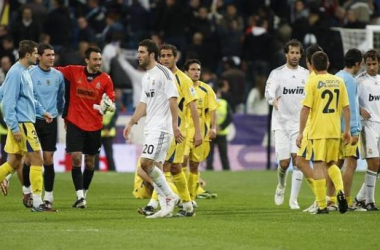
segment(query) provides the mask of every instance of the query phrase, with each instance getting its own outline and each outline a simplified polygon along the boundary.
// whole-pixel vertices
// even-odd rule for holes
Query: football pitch
[[[22,205],[21,188],[16,176],[12,177],[8,197],[0,197],[0,249],[177,249],[332,249],[380,249],[379,233],[380,219],[380,212],[348,212],[343,215],[333,211],[327,215],[313,215],[289,209],[287,203],[290,191],[290,176],[283,206],[275,206],[273,200],[276,183],[276,171],[248,171],[246,172],[205,172],[201,175],[207,182],[206,189],[219,194],[217,199],[197,200],[199,207],[194,218],[170,218],[149,220],[138,214],[137,208],[145,205],[148,200],[136,200],[131,193],[133,186],[133,174],[117,173],[95,173],[92,185],[87,198],[88,208],[83,210],[70,208],[76,198],[70,173],[61,173],[56,175],[55,192],[55,208],[59,209],[59,213],[32,213]],[[304,179],[298,202],[302,209],[308,207],[313,201],[309,187]],[[364,173],[356,173],[353,189],[355,195],[364,179]],[[379,189],[375,197],[380,200]]]

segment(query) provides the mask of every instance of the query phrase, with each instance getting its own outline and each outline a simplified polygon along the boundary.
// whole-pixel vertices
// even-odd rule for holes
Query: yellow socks
[[[348,196],[346,197],[349,208],[350,207],[354,206],[353,205],[353,200],[352,196]]]
[[[31,166],[30,169],[30,180],[31,184],[32,192],[34,195],[41,195],[42,191],[43,184],[42,167],[43,166]]]
[[[322,179],[318,180],[314,180],[314,184],[316,196],[316,200],[318,204],[319,209],[323,209],[327,207],[326,194],[326,181],[325,179]]]
[[[179,174],[175,175],[173,175],[173,181],[176,187],[177,187],[178,193],[179,196],[182,201],[183,202],[187,202],[191,201],[187,182],[186,177],[183,171],[182,170]]]
[[[342,175],[340,170],[337,165],[333,165],[328,168],[328,174],[330,178],[334,185],[336,193],[340,192],[338,191],[343,191],[343,182]]]
[[[10,174],[11,174],[15,171],[8,162],[6,162],[0,166],[0,182],[2,182],[6,177],[7,176]]]
[[[192,201],[196,199],[198,184],[199,177],[198,173],[196,174],[190,172],[189,174],[188,185],[190,196]]]

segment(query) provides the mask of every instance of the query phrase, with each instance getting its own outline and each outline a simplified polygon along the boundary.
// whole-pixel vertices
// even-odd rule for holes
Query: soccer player
[[[353,206],[353,200],[351,195],[351,191],[353,176],[357,166],[357,160],[359,157],[359,136],[361,128],[359,109],[358,88],[356,80],[354,78],[361,68],[361,64],[363,57],[361,52],[357,49],[349,49],[344,56],[344,62],[345,66],[344,69],[340,71],[335,75],[342,78],[345,84],[349,98],[350,114],[350,123],[351,143],[345,145],[342,137],[341,139],[340,152],[338,165],[341,169],[344,163],[347,165],[343,175],[344,192],[347,200],[349,210],[363,211],[364,210]],[[344,118],[341,118],[341,131],[343,132],[345,128]],[[333,196],[334,188],[328,186],[328,191],[330,190],[329,196]]]
[[[292,180],[291,197],[290,195],[289,205],[291,209],[300,209],[297,200],[298,195],[302,182],[303,174],[295,166],[295,160],[297,151],[296,138],[298,132],[299,114],[301,107],[300,103],[303,97],[304,87],[309,75],[309,71],[298,64],[304,51],[300,42],[296,40],[291,40],[285,45],[284,50],[286,57],[286,64],[272,71],[269,77],[266,85],[265,96],[269,104],[274,106],[272,117],[272,129],[274,132],[276,156],[279,161],[279,165],[277,173],[278,178],[278,182],[274,198],[276,205],[282,205],[284,200],[284,195],[286,183],[286,172],[290,164],[291,158],[294,166]]]
[[[314,184],[318,207],[316,214],[321,214],[328,213],[326,197],[326,188],[325,169],[335,164],[338,159],[341,134],[340,122],[342,111],[344,116],[345,124],[345,129],[343,135],[344,142],[347,144],[350,140],[350,116],[349,103],[346,88],[342,79],[327,73],[328,65],[329,67],[328,57],[325,53],[320,51],[315,53],[312,57],[312,66],[316,75],[308,80],[305,91],[306,95],[303,101],[303,105],[300,116],[300,126],[297,138],[297,146],[301,146],[302,139],[304,130],[307,120],[310,114],[310,121],[308,135],[308,139],[311,146],[311,152],[308,153],[307,160],[313,161],[314,169]],[[339,207],[339,211],[344,214],[347,210],[347,202],[344,194],[342,177],[338,174],[337,178],[340,178],[340,185],[335,185]],[[338,181],[333,180],[334,184]]]
[[[187,132],[186,143],[184,155],[184,161],[183,166],[187,166],[188,160],[189,160],[190,171],[188,181],[189,192],[191,200],[194,201],[197,195],[199,179],[199,173],[198,168],[200,163],[206,159],[210,151],[210,141],[216,137],[216,110],[218,107],[218,103],[216,99],[216,96],[212,88],[207,84],[201,81],[200,82],[201,68],[201,62],[196,59],[190,59],[185,62],[184,67],[185,74],[189,76],[193,83],[198,99],[196,102],[197,108],[197,113],[199,117],[202,139],[202,143],[199,147],[194,147],[193,138],[194,132],[195,134],[194,124],[190,122]],[[190,113],[188,113],[188,120],[190,120]]]
[[[44,185],[45,189],[44,202],[47,207],[52,208],[53,200],[53,190],[55,174],[54,167],[54,161],[53,157],[56,150],[57,134],[57,116],[62,113],[64,102],[64,80],[62,74],[57,70],[53,68],[55,57],[54,48],[49,44],[43,43],[38,46],[38,55],[39,65],[29,70],[29,71],[33,84],[33,88],[38,102],[52,115],[53,119],[52,123],[46,123],[43,117],[37,114],[35,128],[40,142],[43,153],[44,179]],[[27,156],[24,161],[23,172],[23,181],[24,179],[23,192],[24,196],[23,203],[26,207],[31,207],[31,193],[29,176],[30,174],[30,161]]]
[[[170,216],[178,200],[178,196],[176,196],[170,188],[159,166],[164,162],[166,154],[174,133],[175,142],[179,143],[183,142],[184,138],[178,126],[177,100],[178,94],[174,81],[174,75],[165,67],[157,63],[159,50],[155,42],[151,40],[147,39],[139,43],[138,52],[138,57],[139,65],[146,69],[147,71],[143,78],[142,83],[143,90],[140,101],[130,121],[127,123],[123,132],[125,139],[129,140],[129,135],[133,125],[137,124],[141,117],[146,116],[144,132],[145,136],[144,146],[140,161],[141,168],[149,177],[152,181],[151,183],[158,194],[165,199],[165,204],[161,206],[161,210],[152,215],[146,217],[149,218],[157,218]]]
[[[32,211],[39,212],[44,212],[57,211],[47,207],[43,202],[41,197],[42,191],[42,164],[43,162],[40,151],[41,147],[34,126],[36,119],[36,114],[45,118],[45,122],[51,122],[53,117],[47,112],[35,98],[33,91],[33,84],[28,69],[32,65],[36,63],[37,57],[37,44],[29,40],[22,40],[19,45],[19,61],[13,65],[7,75],[3,85],[4,90],[3,104],[4,118],[8,128],[8,133],[5,150],[8,154],[7,162],[0,166],[0,182],[2,182],[7,175],[12,174],[15,170],[19,168],[23,156],[26,155],[30,160],[31,165],[30,170],[30,177],[33,200]]]
[[[194,144],[195,147],[201,145],[202,141],[199,124],[199,120],[195,102],[198,98],[197,96],[191,80],[186,74],[177,68],[176,63],[178,59],[177,56],[178,52],[175,46],[169,44],[165,44],[160,47],[160,63],[170,69],[175,76],[175,80],[179,96],[178,99],[178,125],[181,132],[187,138],[187,130],[189,122],[186,118],[187,110],[190,109],[192,119],[195,125]],[[188,189],[188,185],[185,174],[182,170],[182,165],[184,158],[184,153],[186,142],[181,143],[177,143],[172,139],[164,165],[164,171],[166,176],[169,177],[171,172],[173,181],[178,190],[179,196],[183,204],[183,209],[178,212],[177,216],[181,216],[190,217],[194,215],[193,211],[193,207]],[[153,198],[143,210],[150,209],[156,204]]]
[[[314,187],[314,183],[313,170],[310,165],[309,161],[305,159],[307,154],[308,146],[308,136],[309,123],[310,119],[306,123],[303,135],[303,140],[300,147],[297,152],[296,162],[296,166],[301,170],[305,177],[315,197]],[[309,79],[316,75],[312,66],[311,59],[314,53],[319,51],[323,51],[321,47],[316,44],[313,44],[307,48],[305,54],[306,60],[306,64],[309,71]],[[317,203],[313,201],[313,204],[307,208],[302,211],[304,212],[309,212],[314,213],[318,208]]]
[[[375,211],[379,210],[376,206],[374,197],[377,174],[379,170],[380,160],[380,97],[380,77],[378,74],[380,59],[379,53],[375,50],[369,50],[364,55],[364,62],[366,66],[366,71],[357,77],[359,98],[360,111],[362,118],[362,125],[363,127],[361,135],[362,141],[362,158],[367,160],[367,168],[364,183],[356,196],[355,201],[358,206],[362,206],[369,211]]]
[[[89,47],[85,52],[85,58],[86,66],[81,66],[71,65],[64,67],[58,67],[57,69],[62,72],[66,83],[65,102],[63,115],[66,125],[66,152],[72,156],[72,178],[76,192],[76,200],[73,205],[73,208],[86,208],[86,198],[88,190],[94,174],[95,162],[95,156],[99,153],[101,145],[101,129],[103,128],[102,119],[103,121],[102,113],[107,112],[107,107],[101,111],[94,109],[94,105],[102,104],[107,100],[109,107],[115,100],[113,83],[109,75],[100,71],[102,60],[101,50],[97,47]],[[83,153],[85,156],[85,168],[83,174],[81,168]]]

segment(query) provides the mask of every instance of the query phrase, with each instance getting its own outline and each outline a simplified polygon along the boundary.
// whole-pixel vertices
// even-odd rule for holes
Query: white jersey
[[[146,112],[145,129],[145,133],[149,133],[151,131],[156,131],[165,132],[173,135],[172,122],[172,118],[169,105],[169,99],[173,97],[178,97],[178,94],[176,86],[173,80],[176,79],[175,78],[172,72],[164,66],[157,64],[156,66],[146,72],[142,79],[142,93],[140,101],[146,104]]]
[[[365,72],[360,74],[356,77],[358,85],[359,105],[370,113],[371,117],[368,121],[376,122],[380,123],[380,75],[370,76]]]
[[[304,87],[309,75],[309,71],[299,65],[297,69],[291,69],[284,65],[274,70],[273,69],[267,81],[265,93],[265,97],[270,105],[273,105],[273,101],[278,98],[278,106],[279,110],[273,109],[272,116],[272,130],[298,130],[299,128],[300,111],[302,107],[302,100],[304,97]]]

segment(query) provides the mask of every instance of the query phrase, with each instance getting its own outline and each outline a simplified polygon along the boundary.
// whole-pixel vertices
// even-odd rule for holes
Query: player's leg
[[[32,208],[33,204],[33,200],[31,187],[30,176],[30,169],[31,163],[30,159],[28,155],[25,155],[22,160],[21,165],[21,171],[23,178],[22,190],[23,196],[23,203],[26,208]]]
[[[380,160],[379,156],[374,158],[367,158],[367,165],[368,167],[365,175],[366,193],[366,203],[365,208],[369,211],[377,211],[378,209],[375,204],[375,201],[374,196],[378,170],[379,168]]]
[[[51,208],[53,204],[54,199],[53,194],[55,175],[54,162],[54,153],[56,150],[57,135],[58,131],[57,124],[57,118],[54,118],[51,123],[47,123],[43,120],[36,120],[36,128],[43,152],[44,180],[45,194],[44,198],[44,202],[46,206]]]
[[[149,134],[145,140],[143,152],[141,156],[141,167],[145,172],[152,180],[152,183],[159,196],[166,198],[166,209],[162,208],[160,211],[153,215],[146,218],[156,218],[169,216],[173,211],[176,204],[179,198],[174,193],[171,189],[162,171],[154,162],[164,162],[168,151],[169,146],[173,138],[172,136],[168,134],[163,132],[154,131]]]
[[[83,188],[83,176],[81,168],[82,162],[82,153],[84,146],[86,136],[85,132],[73,124],[67,121],[66,134],[66,153],[71,154],[72,162],[72,168],[71,173],[74,186],[76,193],[76,200],[72,207],[75,208],[86,208],[86,202],[84,197]]]
[[[291,190],[289,202],[289,207],[292,209],[300,209],[300,208],[297,201],[299,192],[302,184],[303,174],[297,167],[296,164],[296,155],[297,151],[296,138],[298,134],[298,131],[294,131],[290,134],[291,142],[291,146],[290,144],[291,150],[291,155],[293,166],[292,181],[291,186]]]
[[[328,213],[327,207],[326,194],[326,187],[325,172],[326,164],[322,161],[315,161],[314,163],[313,161],[314,169],[314,183],[315,187],[316,199],[318,206],[318,210],[315,212],[319,214],[325,213]]]
[[[108,164],[108,170],[110,171],[114,171],[116,170],[114,158],[113,153],[113,141],[114,137],[102,137],[102,144],[104,148],[105,153]]]
[[[218,136],[216,136],[216,138],[210,142],[210,152],[207,158],[207,161],[206,170],[212,170],[214,169],[213,167],[214,153],[215,143],[216,145],[215,140],[217,140]]]
[[[274,197],[275,205],[282,205],[284,201],[284,197],[286,185],[287,172],[290,162],[291,149],[290,148],[290,138],[287,131],[279,130],[274,131],[275,143],[275,148],[277,159],[279,163],[277,170],[277,177],[278,181]]]
[[[96,155],[90,155],[86,154],[85,157],[85,166],[83,174],[83,186],[84,198],[87,199],[87,196],[89,189],[91,183],[94,175],[95,169],[95,161]]]

